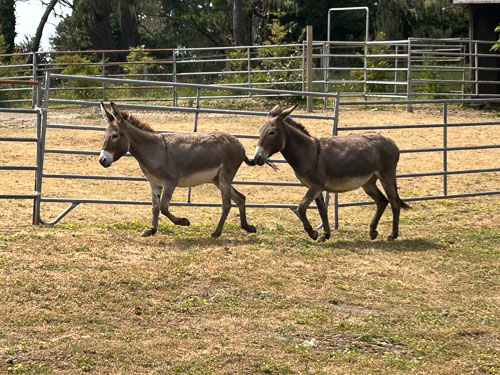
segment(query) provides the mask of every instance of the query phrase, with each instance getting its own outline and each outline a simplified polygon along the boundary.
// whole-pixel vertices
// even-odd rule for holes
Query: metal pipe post
[[[307,56],[306,60],[307,64],[307,91],[311,92],[312,90],[313,73],[312,69],[313,65],[312,58],[312,50],[313,30],[312,25],[307,25],[306,29],[307,39]],[[313,111],[313,99],[310,95],[307,98],[307,112],[309,113]]]
[[[195,113],[193,129],[193,132],[197,132],[198,126],[199,111],[198,111],[200,107],[200,97],[201,89],[199,88],[197,88],[196,95],[196,107],[197,111]],[[191,203],[191,187],[188,187],[187,199],[187,203]]]
[[[177,81],[177,72],[176,55],[177,49],[174,49],[173,52],[173,60],[172,58],[173,65],[172,80],[175,84]],[[173,89],[173,106],[176,107],[177,107],[177,87],[174,86]]]
[[[35,203],[34,211],[33,224],[38,225],[44,223],[40,216],[41,201],[42,195],[43,171],[45,148],[45,140],[47,125],[47,115],[49,99],[50,85],[50,73],[48,70],[45,75],[43,107],[42,105],[41,96],[41,88],[40,91],[40,96],[37,101],[41,111],[41,122],[37,145],[37,169],[35,179],[36,193],[38,196]]]
[[[411,59],[411,39],[408,39],[408,43],[407,44],[408,48],[407,55],[408,55],[407,60],[407,100],[410,101],[412,96],[412,92],[411,67],[412,62]],[[407,104],[407,110],[408,112],[412,112],[412,108],[411,103]]]
[[[448,142],[447,138],[448,116],[448,106],[446,102],[443,105],[443,173],[444,171],[443,178],[443,195],[446,196],[448,195],[448,175],[447,160]]]
[[[251,88],[251,54],[250,47],[248,47],[247,50],[247,62],[248,76],[247,81],[248,79],[248,87]],[[249,92],[248,95],[250,97],[252,96],[251,92]]]
[[[338,134],[339,111],[340,105],[340,93],[337,92],[334,104],[334,120],[332,130],[332,136],[337,136]],[[334,227],[337,231],[339,227],[339,202],[338,193],[334,193]]]
[[[37,53],[33,51],[32,56],[32,79],[33,81],[37,81]],[[37,91],[39,88],[39,86],[33,86],[32,89],[32,109],[33,107],[34,109],[37,104]]]
[[[105,62],[106,64],[105,56],[105,52],[102,52],[102,71],[101,73],[103,78],[104,78],[106,74],[105,69]],[[102,100],[105,101],[106,99],[106,85],[104,81],[102,83]]]

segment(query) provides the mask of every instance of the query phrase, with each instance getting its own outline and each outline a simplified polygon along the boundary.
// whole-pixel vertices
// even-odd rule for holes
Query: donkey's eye
[[[273,136],[277,133],[275,131],[271,131],[267,134],[270,136]]]
[[[117,134],[113,134],[111,138],[113,140],[117,140],[119,137],[119,135]]]

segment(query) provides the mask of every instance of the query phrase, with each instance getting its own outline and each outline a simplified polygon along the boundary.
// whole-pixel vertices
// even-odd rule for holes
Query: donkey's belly
[[[374,174],[370,174],[370,175],[350,177],[340,178],[331,179],[327,181],[326,187],[328,191],[333,192],[345,192],[353,190],[358,188],[365,184]]]
[[[178,187],[191,187],[199,185],[210,182],[216,177],[220,170],[222,166],[217,166],[219,167],[193,172],[190,174],[183,176],[179,176]]]

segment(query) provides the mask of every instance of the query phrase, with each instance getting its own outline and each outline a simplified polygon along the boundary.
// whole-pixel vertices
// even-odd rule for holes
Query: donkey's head
[[[296,108],[298,104],[283,111],[279,103],[269,112],[267,120],[261,128],[259,140],[254,155],[254,160],[258,165],[262,165],[274,154],[281,151],[285,148],[286,142],[285,125],[284,121],[292,112]]]
[[[103,117],[107,122],[108,126],[104,136],[104,140],[101,152],[99,157],[99,161],[102,166],[106,168],[110,166],[113,162],[118,160],[128,152],[130,144],[129,136],[125,130],[125,123],[126,119],[124,119],[115,103],[111,102],[110,101],[111,113],[105,108],[103,103],[101,101],[100,107]]]

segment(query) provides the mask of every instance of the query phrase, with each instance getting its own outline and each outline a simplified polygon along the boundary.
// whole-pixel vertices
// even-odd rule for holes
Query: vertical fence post
[[[332,136],[337,136],[338,134],[339,109],[340,107],[340,94],[341,93],[337,92],[335,97],[334,108],[334,120],[332,130]],[[339,227],[339,204],[338,193],[334,193],[334,227],[337,231]],[[327,208],[328,206],[328,201],[327,203]]]
[[[199,111],[198,111],[200,107],[200,96],[201,90],[202,89],[198,88],[196,90],[196,110],[194,119],[193,132],[197,132],[198,126]],[[187,203],[191,203],[191,187],[188,187],[187,199]]]
[[[369,40],[365,39],[364,50],[364,57],[363,76],[363,97],[365,102],[367,99],[367,84],[368,76],[367,72],[368,66],[368,41]]]
[[[408,54],[407,61],[407,100],[410,101],[412,96],[412,82],[411,77],[412,73],[411,64],[412,64],[411,57],[411,40],[409,37],[407,44],[407,56]],[[412,112],[412,108],[411,104],[407,104],[407,110],[408,112]]]
[[[33,217],[32,221],[33,225],[38,225],[40,222],[40,216],[41,182],[41,177],[39,174],[39,169],[41,154],[44,151],[41,147],[42,121],[41,102],[42,92],[41,88],[41,84],[39,84],[33,88],[36,88],[35,97],[36,105],[39,109],[36,115],[36,134],[37,138],[36,161],[37,169],[35,173],[35,179],[34,194],[38,196],[34,199],[33,212]]]
[[[313,72],[312,69],[313,65],[312,58],[312,53],[313,45],[312,47],[313,34],[313,30],[312,25],[307,25],[306,29],[307,39],[307,56],[306,60],[307,66],[307,91],[313,92],[312,91]],[[313,96],[307,96],[307,112],[313,112]]]
[[[465,97],[465,91],[466,71],[466,44],[463,44],[463,41],[461,45],[461,49],[462,57],[461,55],[462,61],[462,77],[461,94],[462,94],[461,98],[464,99]]]
[[[328,79],[329,79],[328,75],[329,59],[327,55],[329,54],[328,49],[328,44],[324,42],[322,50],[323,58],[322,57],[323,75],[324,82],[323,85],[323,91],[328,94],[329,88]],[[324,98],[324,108],[326,109],[328,106],[328,98],[326,95]]]
[[[446,101],[443,105],[443,173],[444,171],[443,178],[443,195],[446,196],[448,195],[448,181],[447,155],[448,143],[447,136],[448,114],[448,107]]]
[[[247,60],[248,78],[248,87],[251,88],[251,54],[250,47],[248,47],[247,50]],[[250,93],[249,91],[248,96],[251,97],[252,95],[251,91]]]
[[[37,81],[37,53],[33,51],[32,56],[32,79],[33,81]],[[37,102],[37,98],[38,86],[33,86],[32,89],[32,108],[36,108],[34,107],[38,104]]]
[[[172,70],[172,80],[175,84],[177,81],[177,72],[176,55],[177,49],[173,49],[173,54],[172,61],[173,65]],[[173,106],[176,107],[177,107],[177,87],[174,86],[173,89]]]
[[[48,70],[45,74],[44,93],[43,91],[44,96],[43,107],[42,104],[42,92],[41,87],[38,91],[37,103],[41,110],[41,119],[37,113],[37,139],[38,137],[37,146],[37,167],[35,179],[35,192],[37,196],[34,203],[33,222],[34,225],[38,225],[42,223],[40,216],[41,200],[42,194],[43,171],[45,147],[45,140],[47,124],[47,116],[49,96],[50,86],[50,73]]]
[[[394,94],[397,95],[397,90],[398,72],[398,60],[399,60],[397,56],[398,54],[398,45],[396,45],[395,48],[395,55],[396,53],[395,62],[395,66],[394,83],[395,81],[394,88]]]
[[[106,72],[105,67],[106,69],[105,62],[106,64],[105,56],[105,52],[102,52],[102,77],[105,78]],[[102,100],[105,101],[106,99],[106,85],[104,81],[102,83]]]
[[[306,87],[305,83],[306,81],[306,43],[307,42],[303,41],[302,46],[302,92],[304,92]],[[304,99],[304,95],[302,95],[302,99]]]
[[[474,43],[474,82],[475,90],[474,94],[479,96],[478,80],[479,82],[478,77],[479,72],[478,70],[479,66],[478,61],[478,44],[476,40]]]

